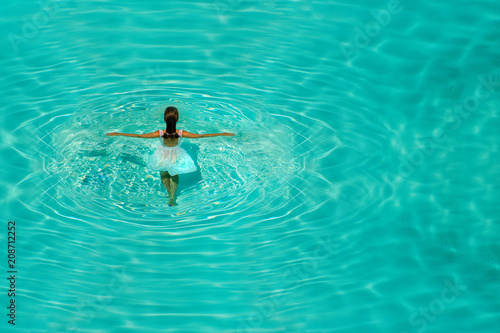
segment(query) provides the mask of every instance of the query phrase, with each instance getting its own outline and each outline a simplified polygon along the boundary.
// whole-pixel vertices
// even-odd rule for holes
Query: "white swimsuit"
[[[176,146],[171,147],[165,146],[163,138],[164,130],[159,130],[160,135],[159,136],[161,144],[152,155],[148,158],[147,165],[148,169],[155,171],[168,171],[171,176],[197,171],[197,169],[192,159],[186,151],[180,147],[182,139],[182,130],[178,131],[179,137]]]

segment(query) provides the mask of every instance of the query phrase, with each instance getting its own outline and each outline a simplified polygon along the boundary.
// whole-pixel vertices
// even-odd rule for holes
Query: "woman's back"
[[[179,116],[177,108],[170,106],[166,108],[164,115],[166,126],[171,133],[165,135],[165,130],[158,130],[150,133],[142,134],[116,133],[107,133],[106,136],[115,136],[119,135],[124,136],[146,138],[159,138],[162,144],[157,147],[154,153],[149,156],[147,163],[148,170],[156,171],[160,171],[161,179],[163,184],[169,193],[170,200],[169,205],[175,205],[175,195],[179,179],[178,175],[193,172],[197,170],[195,163],[186,151],[180,147],[182,137],[191,138],[198,138],[218,136],[234,136],[234,133],[218,133],[198,134],[176,129],[176,124],[178,120]]]
[[[178,133],[179,137],[177,138],[163,138],[164,130],[160,130],[160,138],[162,145],[168,148],[172,148],[177,146],[180,145],[181,142],[182,130],[176,131]]]

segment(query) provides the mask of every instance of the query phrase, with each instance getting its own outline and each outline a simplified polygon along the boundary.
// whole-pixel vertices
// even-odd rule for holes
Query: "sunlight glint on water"
[[[498,312],[500,266],[498,188],[500,83],[499,4],[490,0],[470,2],[392,1],[308,1],[113,2],[71,1],[0,3],[4,39],[0,39],[2,96],[1,131],[2,172],[0,178],[4,221],[17,220],[17,326],[2,322],[2,329],[26,332],[437,332],[495,332],[500,318]],[[171,104],[181,111],[177,128],[200,133],[235,132],[236,136],[183,141],[182,146],[194,159],[199,171],[180,176],[177,205],[171,208],[158,174],[149,172],[145,163],[160,141],[104,136],[108,132],[148,133],[164,127],[163,110]],[[0,237],[7,249],[5,231]],[[2,305],[10,301],[4,293]]]

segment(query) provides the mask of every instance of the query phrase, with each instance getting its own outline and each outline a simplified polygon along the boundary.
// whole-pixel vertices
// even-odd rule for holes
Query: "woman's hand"
[[[111,132],[113,133],[107,133],[106,136],[117,136],[121,133]]]
[[[235,136],[235,134],[233,133],[222,133],[223,136]]]

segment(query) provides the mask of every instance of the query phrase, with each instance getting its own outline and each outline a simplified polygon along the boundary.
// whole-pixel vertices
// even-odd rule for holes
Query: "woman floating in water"
[[[164,118],[166,125],[166,129],[144,134],[114,133],[107,133],[106,136],[123,136],[143,138],[160,138],[161,144],[153,154],[149,158],[147,164],[148,168],[154,171],[160,171],[161,179],[162,183],[169,193],[169,205],[176,205],[175,200],[175,196],[179,182],[179,174],[182,174],[196,171],[196,167],[192,159],[186,151],[179,147],[181,142],[182,138],[199,138],[219,136],[235,136],[231,133],[196,134],[181,130],[177,130],[176,126],[179,116],[177,108],[170,106],[165,109]]]

